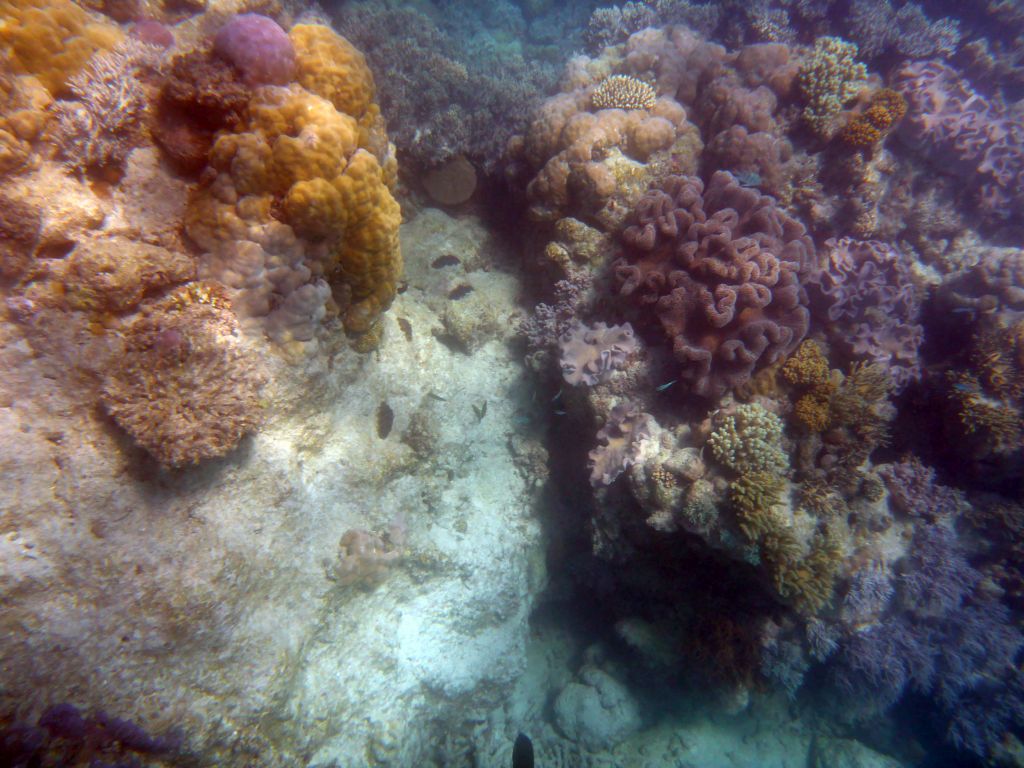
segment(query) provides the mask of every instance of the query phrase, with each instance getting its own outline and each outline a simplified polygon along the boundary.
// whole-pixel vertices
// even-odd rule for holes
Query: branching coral
[[[594,90],[591,97],[592,106],[596,109],[649,109],[654,106],[656,99],[656,93],[653,87],[634,77],[623,75],[613,75],[602,81]]]
[[[635,222],[625,230],[624,239],[632,248],[614,267],[620,294],[638,299],[642,307],[652,307],[682,367],[681,376],[696,394],[716,398],[749,379],[755,369],[777,362],[795,348],[807,331],[809,314],[799,274],[813,262],[814,246],[800,223],[776,207],[772,199],[740,185],[730,173],[717,172],[706,189],[699,178],[671,177],[651,191],[638,203]]]
[[[863,64],[857,62],[857,45],[835,37],[823,37],[817,39],[813,50],[800,69],[797,83],[805,102],[803,120],[819,137],[828,138],[834,130],[834,122],[844,105],[851,101],[866,84],[867,73]]]
[[[888,135],[895,127],[906,113],[906,101],[900,93],[891,89],[881,89],[874,94],[864,111],[853,116],[839,132],[836,138],[843,144],[851,148],[860,149],[872,147]]]
[[[782,441],[782,422],[777,416],[758,404],[741,404],[730,410],[720,412],[713,418],[714,428],[706,441],[715,460],[738,474],[754,472],[768,472],[778,475],[785,471],[789,464],[787,455],[780,446]]]
[[[264,380],[255,357],[239,344],[237,322],[218,286],[194,282],[144,310],[125,331],[125,351],[103,383],[102,402],[115,421],[159,462],[167,467],[180,467],[229,453],[243,437],[257,428],[263,417],[260,394]]]
[[[748,540],[756,542],[763,536],[777,529],[781,523],[772,509],[781,502],[781,494],[785,486],[785,481],[772,471],[751,471],[742,474],[729,485],[729,500],[737,516],[739,527]]]

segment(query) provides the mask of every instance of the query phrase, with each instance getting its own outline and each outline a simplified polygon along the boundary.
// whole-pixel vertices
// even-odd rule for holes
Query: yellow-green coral
[[[391,304],[402,268],[398,234],[402,214],[388,187],[379,157],[359,142],[365,135],[356,117],[341,112],[329,101],[295,84],[286,88],[265,87],[256,92],[245,120],[235,131],[220,134],[210,152],[208,175],[213,179],[193,198],[187,218],[188,234],[207,250],[235,240],[260,240],[254,232],[277,219],[290,227],[310,250],[309,269],[313,275],[323,275],[331,285],[349,331],[361,333],[368,331],[379,313]]]
[[[652,86],[634,77],[623,75],[613,75],[603,80],[596,88],[591,97],[592,106],[596,109],[613,109],[634,110],[649,109],[654,106],[656,99],[656,92]]]
[[[90,14],[69,0],[0,0],[0,46],[8,51],[13,73],[34,75],[54,96],[61,93],[70,77],[78,72],[98,49],[110,49],[125,37],[118,27],[93,18]]]
[[[770,472],[758,471],[743,474],[730,485],[729,498],[737,517],[738,524],[744,535],[751,541],[756,541],[779,526],[779,520],[773,508],[779,504],[785,483],[780,476]]]
[[[781,528],[765,535],[762,553],[772,575],[775,587],[780,596],[793,602],[796,608],[806,615],[815,615],[832,600],[835,577],[842,563],[842,550],[837,537],[828,531],[816,533],[805,556],[801,556],[801,548],[791,529]]]
[[[731,412],[716,415],[716,425],[709,437],[707,443],[715,460],[739,474],[762,471],[782,474],[789,466],[788,455],[781,449],[782,433],[782,422],[776,415],[757,404],[741,404]]]
[[[891,89],[885,88],[878,91],[872,98],[870,103],[863,113],[853,116],[838,134],[838,139],[843,143],[853,148],[870,147],[886,136],[906,112],[906,102],[902,95]]]
[[[296,52],[296,81],[305,89],[331,102],[338,111],[360,120],[373,103],[375,92],[373,77],[362,53],[349,42],[328,27],[316,24],[297,24],[288,32]]]
[[[820,37],[815,42],[815,46],[799,70],[797,83],[805,102],[803,119],[816,134],[825,138],[830,134],[835,118],[846,104],[851,101],[866,84],[867,73],[864,65],[856,61],[858,49],[856,45],[836,37]]]
[[[831,418],[830,400],[827,394],[823,395],[816,391],[801,396],[794,405],[793,416],[798,424],[811,432],[823,432],[828,428]]]

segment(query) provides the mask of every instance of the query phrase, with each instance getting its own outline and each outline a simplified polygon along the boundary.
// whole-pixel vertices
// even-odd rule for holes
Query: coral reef
[[[735,473],[764,472],[779,475],[787,469],[789,464],[788,458],[780,446],[782,435],[782,422],[777,416],[758,404],[743,404],[730,411],[722,412],[714,419],[715,427],[708,438],[707,443],[715,460]]]
[[[843,144],[852,148],[861,149],[873,146],[885,138],[896,126],[906,113],[906,100],[896,91],[885,88],[873,94],[870,101],[864,111],[853,116],[839,131],[836,138]]]
[[[52,97],[36,78],[28,75],[14,76],[9,73],[5,62],[0,61],[0,176],[22,168],[29,162],[33,144],[40,136],[49,118],[48,110],[52,102]]]
[[[264,417],[259,393],[265,380],[254,355],[239,344],[237,321],[217,287],[198,283],[179,290],[144,310],[125,330],[125,349],[117,367],[110,372],[102,388],[102,403],[113,419],[160,463],[168,467],[179,467],[227,454],[236,447],[242,437],[256,429]]]
[[[620,75],[613,75],[600,82],[591,95],[591,103],[595,110],[608,109],[638,110],[643,109],[651,109],[656,103],[656,92],[650,85],[630,76]]]
[[[717,172],[706,188],[699,178],[671,177],[650,191],[637,206],[637,218],[622,235],[630,247],[629,254],[614,265],[619,294],[639,301],[642,307],[652,307],[677,360],[684,365],[680,374],[695,394],[715,399],[748,380],[757,368],[767,366],[787,356],[802,340],[808,328],[809,314],[800,276],[814,261],[814,246],[800,223],[776,207],[772,199],[740,185],[730,173]]]
[[[392,162],[380,125],[362,126],[356,117],[338,111],[332,103],[293,84],[287,88],[264,88],[257,92],[248,106],[246,118],[235,130],[221,132],[211,149],[207,182],[193,199],[187,220],[188,234],[210,253],[208,274],[218,278],[227,270],[249,273],[241,280],[223,276],[231,288],[251,290],[248,280],[265,292],[282,291],[280,304],[303,303],[323,292],[318,287],[324,279],[330,284],[348,331],[364,334],[393,299],[402,263],[397,233],[402,215],[387,185],[387,170]],[[280,275],[277,286],[260,275],[274,258],[291,264],[290,273]],[[296,46],[299,78],[303,79],[305,43]],[[323,64],[328,72],[339,64],[335,58],[326,57]],[[322,39],[322,33],[306,33],[307,39]],[[311,310],[318,315],[324,306],[322,301]],[[302,295],[288,297],[304,285]],[[241,303],[256,304],[249,297]],[[342,91],[332,95],[343,100]]]
[[[600,445],[589,453],[592,486],[610,485],[627,469],[638,461],[642,454],[645,441],[650,437],[652,420],[649,415],[640,411],[634,403],[620,403],[611,410],[607,422],[596,434]]]

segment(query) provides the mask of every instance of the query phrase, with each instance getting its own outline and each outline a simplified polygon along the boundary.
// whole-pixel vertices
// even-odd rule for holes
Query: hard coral
[[[782,439],[782,421],[775,415],[758,404],[742,404],[731,410],[717,412],[713,419],[714,427],[707,441],[712,455],[717,462],[738,474],[765,472],[780,475],[788,469],[789,459],[780,446]]]
[[[164,466],[179,467],[226,454],[235,448],[244,435],[255,430],[263,419],[259,395],[264,380],[254,356],[239,345],[236,319],[216,289],[204,283],[192,283],[145,310],[125,331],[126,351],[106,377],[102,392],[102,403],[114,419],[132,438]]]
[[[231,66],[206,53],[194,51],[174,58],[163,81],[155,116],[151,128],[154,139],[177,170],[191,174],[198,173],[205,165],[217,131],[236,126],[242,118],[247,107],[250,95],[249,89],[242,83]]]
[[[187,231],[194,240],[214,254],[233,250],[237,241],[255,242],[262,248],[272,247],[267,228],[279,222],[287,225],[286,238],[298,237],[308,252],[307,276],[323,276],[332,284],[348,330],[359,333],[368,332],[378,314],[392,302],[402,267],[398,238],[401,211],[388,189],[380,158],[360,144],[365,135],[354,117],[336,110],[333,104],[294,85],[287,88],[263,87],[252,100],[245,121],[233,132],[221,132],[214,145],[207,174],[209,181],[193,199],[187,218]]]
[[[852,117],[837,135],[837,139],[846,146],[853,148],[861,148],[870,147],[882,140],[906,114],[906,101],[900,93],[891,89],[881,89],[874,95],[864,112]]]
[[[29,75],[13,76],[6,72],[7,62],[0,58],[0,175],[20,169],[27,164],[31,154],[33,142],[40,136],[48,119],[48,109],[52,102],[52,97],[36,78]]]
[[[296,81],[307,90],[331,102],[338,111],[361,120],[374,103],[375,89],[373,77],[362,53],[347,40],[326,26],[315,24],[297,24],[290,30],[289,37],[294,45],[296,58]]]
[[[591,97],[591,103],[595,109],[621,109],[625,110],[642,109],[649,109],[654,106],[656,99],[656,93],[653,87],[634,77],[623,75],[613,75],[602,81],[594,90]]]
[[[255,13],[244,13],[234,17],[221,27],[214,40],[213,50],[220,57],[237,68],[249,85],[285,85],[292,81],[295,73],[295,50],[287,33],[271,18]]]
[[[694,393],[715,399],[748,380],[756,369],[770,365],[790,353],[807,333],[809,317],[800,275],[813,264],[814,247],[802,224],[776,207],[773,199],[741,186],[730,173],[717,172],[706,189],[700,178],[672,176],[648,192],[636,207],[636,221],[623,232],[630,249],[614,266],[620,294],[638,298],[642,307],[652,307],[683,369],[681,375]]]
[[[110,49],[124,37],[116,25],[100,22],[69,0],[0,0],[0,18],[5,19],[0,29],[0,44],[9,48],[14,73],[35,75],[51,94],[58,95],[64,91],[68,79],[79,71],[97,50]]]
[[[800,70],[797,83],[805,102],[803,119],[818,136],[828,138],[834,129],[834,120],[842,109],[865,86],[867,74],[864,65],[856,61],[857,45],[835,37],[821,37],[816,40],[814,48]]]

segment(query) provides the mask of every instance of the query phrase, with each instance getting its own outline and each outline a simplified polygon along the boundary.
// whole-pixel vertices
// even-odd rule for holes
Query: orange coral
[[[884,88],[875,93],[866,109],[860,114],[853,116],[838,134],[839,141],[852,148],[863,148],[872,146],[885,137],[906,113],[906,102],[902,95],[892,89]]]
[[[110,49],[125,37],[119,28],[95,19],[87,12],[68,0],[0,0],[0,44],[9,49],[11,66],[16,74],[34,74],[52,94],[57,95],[63,91],[69,78],[80,70],[98,49]]]

